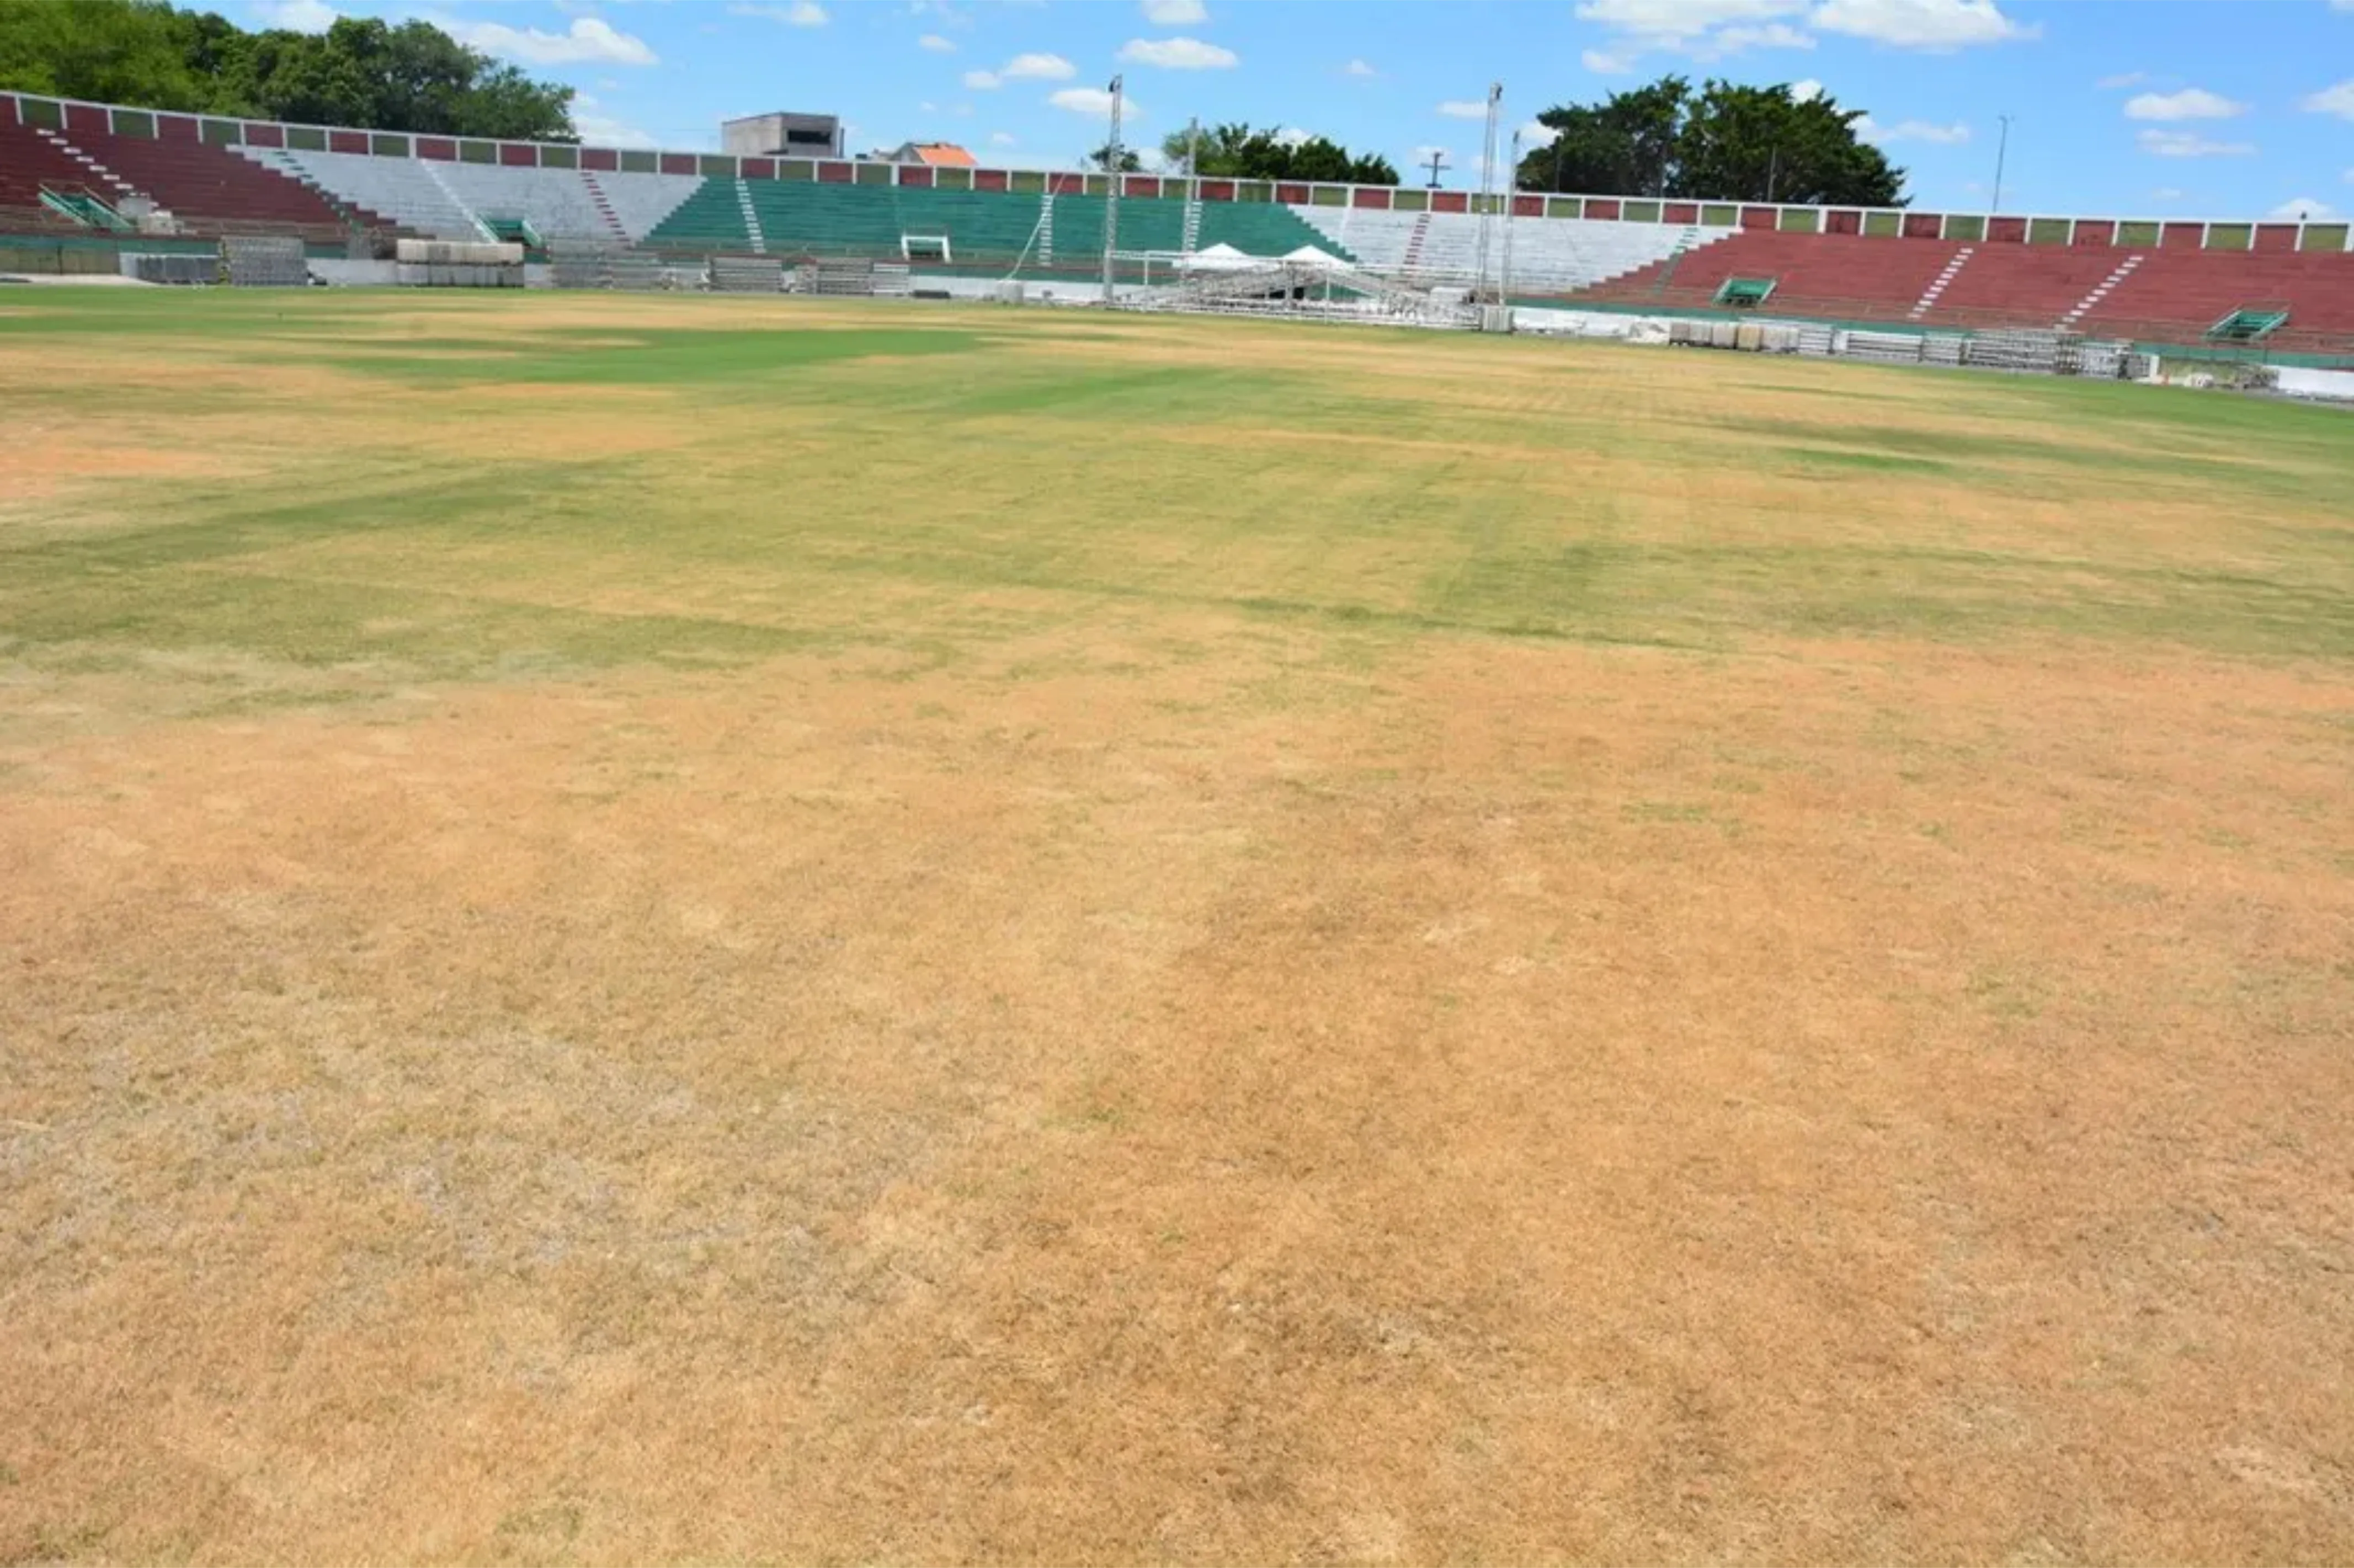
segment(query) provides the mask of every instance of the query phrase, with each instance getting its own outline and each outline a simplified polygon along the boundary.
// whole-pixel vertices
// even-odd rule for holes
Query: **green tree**
[[[1669,76],[1645,88],[1614,95],[1601,104],[1555,106],[1537,117],[1557,133],[1554,142],[1523,155],[1516,175],[1521,189],[1883,207],[1903,206],[1903,172],[1856,132],[1862,111],[1842,110],[1829,94],[1799,99],[1788,86],[1753,88],[1712,79],[1696,94],[1684,78]]]
[[[0,0],[0,88],[168,110],[260,116],[397,131],[522,139],[571,140],[571,89],[536,81],[462,45],[427,22],[340,17],[323,36],[274,29],[249,34],[216,14],[175,10],[164,0]]]
[[[1564,190],[1602,195],[1665,195],[1675,165],[1678,135],[1691,94],[1687,79],[1670,75],[1647,87],[1616,94],[1601,104],[1557,106],[1542,111],[1536,119],[1555,132],[1555,141],[1523,156],[1519,172],[1520,188]]]
[[[1086,166],[1108,172],[1114,169],[1112,146],[1108,143],[1088,154],[1084,160]],[[1134,147],[1122,146],[1118,153],[1117,173],[1136,173],[1141,170],[1140,156]]]
[[[1385,159],[1374,154],[1353,156],[1343,147],[1325,137],[1286,137],[1275,129],[1258,129],[1240,122],[1202,127],[1197,136],[1181,130],[1163,138],[1162,152],[1171,168],[1184,170],[1191,161],[1194,172],[1206,176],[1263,180],[1288,179],[1393,185],[1398,183],[1397,172]]]
[[[189,71],[175,16],[163,0],[0,0],[0,88],[185,111],[205,108],[205,90]]]

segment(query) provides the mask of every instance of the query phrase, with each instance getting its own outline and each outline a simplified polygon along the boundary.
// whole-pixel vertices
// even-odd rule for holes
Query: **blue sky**
[[[1119,71],[1131,101],[1129,141],[1150,144],[1195,114],[1318,132],[1407,165],[1446,149],[1451,186],[1476,183],[1480,99],[1500,79],[1510,125],[1556,101],[1592,100],[1671,70],[1757,83],[1807,82],[1870,114],[1873,135],[1908,172],[1916,207],[1978,209],[1989,203],[2001,115],[2010,116],[2004,210],[2241,217],[2302,206],[2320,217],[2354,211],[2354,0],[225,0],[250,21],[319,27],[334,13],[424,16],[490,51],[580,90],[579,126],[590,139],[689,149],[715,147],[721,118],[779,109],[839,112],[859,149],[924,138],[961,142],[987,163],[1065,166],[1103,137],[1102,85]]]

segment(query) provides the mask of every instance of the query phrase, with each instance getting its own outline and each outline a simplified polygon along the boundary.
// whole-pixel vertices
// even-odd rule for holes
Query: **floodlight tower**
[[[1501,82],[1492,83],[1488,95],[1480,176],[1479,221],[1476,240],[1473,286],[1475,299],[1487,283],[1487,268],[1492,217],[1492,192],[1497,144],[1498,122],[1503,89]]]
[[[1520,161],[1522,138],[1520,131],[1516,128],[1511,134],[1510,157],[1503,195],[1501,260],[1499,302],[1509,310],[1513,256],[1513,209],[1518,164]]]
[[[1109,183],[1103,237],[1103,303],[1108,307],[1113,303],[1115,295],[1115,261],[1119,205],[1121,186],[1123,78],[1116,75],[1109,83],[1109,128],[1105,160]]]

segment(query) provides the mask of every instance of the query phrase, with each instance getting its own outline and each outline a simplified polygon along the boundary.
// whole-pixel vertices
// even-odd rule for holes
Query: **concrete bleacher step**
[[[2146,260],[2142,254],[2137,253],[2129,256],[2101,282],[2061,317],[2057,324],[2063,329],[2072,328],[2112,292],[2126,281]]]
[[[350,203],[314,179],[281,150],[245,148],[244,154],[262,167],[312,191],[347,225],[387,229],[398,238],[426,238],[415,230],[393,222],[367,208]]]
[[[1952,284],[1974,254],[1974,247],[1964,246],[1944,267],[1908,312],[1909,318],[1915,321],[1923,320],[1935,305],[1939,298]]]
[[[1403,268],[1410,273],[1418,268],[1424,247],[1426,241],[1432,218],[1431,213],[1426,209],[1418,215],[1407,238],[1403,257]]]
[[[432,161],[417,160],[429,181],[485,242],[495,242],[498,238],[486,222],[451,187]]]
[[[735,182],[735,192],[751,248],[755,254],[764,256],[769,252],[766,237],[758,216],[752,200],[748,182],[739,177]]]
[[[36,133],[112,188],[117,196],[143,196],[146,195],[99,160],[68,139],[61,133],[45,127],[36,127]]]
[[[609,197],[598,181],[594,173],[584,169],[578,172],[601,220],[610,229],[610,237],[616,241],[626,244],[630,238]]]

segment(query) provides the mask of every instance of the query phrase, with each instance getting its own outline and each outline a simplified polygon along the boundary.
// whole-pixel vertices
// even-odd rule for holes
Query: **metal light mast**
[[[1103,303],[1112,305],[1115,295],[1115,260],[1119,204],[1121,185],[1123,79],[1116,75],[1109,83],[1109,132],[1105,159],[1109,185],[1103,238]]]
[[[1499,288],[1499,301],[1508,311],[1512,270],[1513,207],[1522,139],[1521,132],[1516,129],[1511,134],[1509,167],[1503,195],[1502,238],[1500,279]]]
[[[1492,193],[1499,117],[1503,89],[1500,82],[1491,84],[1487,101],[1487,113],[1483,142],[1479,193],[1480,218],[1475,245],[1474,297],[1487,286],[1487,268],[1492,222]]]
[[[1999,213],[2001,205],[2001,196],[2007,152],[2008,132],[2014,116],[2005,113],[1998,116],[2000,125],[2000,133],[1995,174],[1991,212]]]

